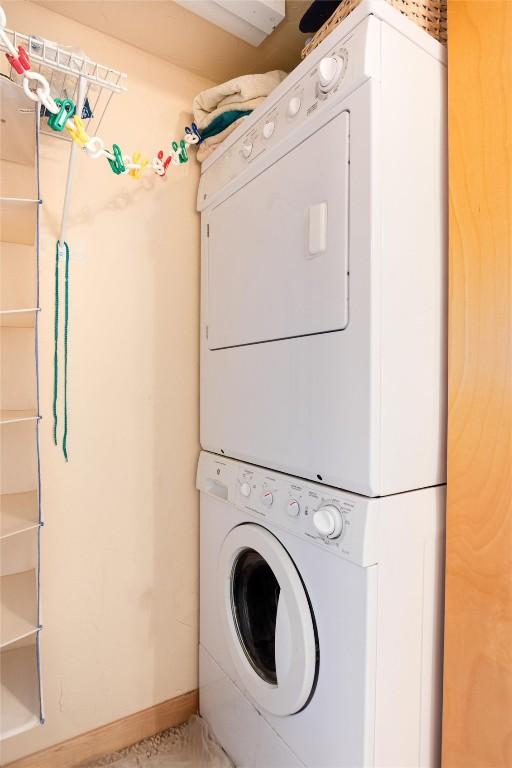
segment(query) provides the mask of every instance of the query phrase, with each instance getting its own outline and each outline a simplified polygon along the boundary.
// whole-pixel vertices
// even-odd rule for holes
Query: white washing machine
[[[202,448],[369,496],[379,496],[445,483],[446,231],[445,90],[445,48],[383,0],[365,0],[337,28],[203,164],[198,197],[202,226],[201,438]]]
[[[436,768],[440,758],[440,726],[444,486],[375,499],[367,498],[204,452],[199,461],[197,481],[201,501],[200,600],[200,711],[238,768]]]

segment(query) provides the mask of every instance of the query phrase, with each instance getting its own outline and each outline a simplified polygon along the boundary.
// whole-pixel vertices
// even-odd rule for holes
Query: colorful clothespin
[[[25,50],[22,46],[18,46],[18,55],[16,56],[10,53],[5,54],[8,61],[18,74],[22,74],[26,71],[30,71],[31,65],[30,60]]]
[[[158,158],[163,162],[163,167],[165,171],[166,171],[169,165],[172,161],[172,158],[170,154],[165,160],[166,161],[163,160],[164,154],[163,150],[162,149],[158,154]]]
[[[180,142],[180,150],[178,154],[179,160],[181,164],[188,162],[188,157],[185,140],[184,142],[183,138]],[[179,145],[175,142],[173,142],[173,149],[177,150]]]
[[[142,159],[142,156],[140,152],[134,152],[130,161],[134,164],[140,165],[140,168],[133,168],[129,170],[129,174],[132,178],[136,179],[140,179],[144,170],[149,164],[149,160],[145,159]]]
[[[172,156],[168,156],[164,161],[164,153],[162,149],[158,153],[157,158],[154,158],[153,161],[152,166],[156,173],[162,177],[165,177],[167,169],[172,160]]]
[[[185,134],[184,139],[187,144],[198,144],[202,142],[202,138],[195,122],[194,121],[190,127],[185,127]]]
[[[169,158],[168,158],[173,165],[180,165],[179,147],[176,141],[172,141],[169,151]]]
[[[63,132],[68,120],[74,116],[76,108],[74,102],[70,99],[60,99],[55,99],[55,104],[59,107],[59,111],[55,114],[50,115],[48,119],[48,124],[54,131]]]
[[[163,152],[160,152],[158,157],[154,157],[151,164],[152,168],[157,175],[164,177],[166,173],[166,170],[162,161],[161,157],[163,157]]]
[[[79,116],[75,114],[73,118],[73,125],[69,122],[66,123],[65,127],[68,132],[74,141],[76,141],[81,147],[85,147],[89,140],[89,137],[85,130],[84,124],[82,120]]]
[[[117,144],[113,144],[112,151],[114,155],[114,159],[107,158],[110,166],[113,171],[116,175],[123,173],[126,169],[123,161],[123,157],[120,148]]]

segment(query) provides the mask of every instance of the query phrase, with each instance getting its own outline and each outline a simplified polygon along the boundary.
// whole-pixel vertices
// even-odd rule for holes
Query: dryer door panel
[[[211,350],[340,330],[348,324],[348,185],[349,163],[349,112],[343,112],[321,128],[313,135],[214,208],[208,218],[208,286],[207,307],[208,343]]]

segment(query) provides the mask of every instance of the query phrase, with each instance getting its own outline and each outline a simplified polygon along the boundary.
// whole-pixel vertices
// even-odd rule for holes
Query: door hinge
[[[209,238],[210,234],[210,226],[208,222],[206,230],[207,238]]]
[[[206,327],[206,339],[208,339],[209,332],[209,328],[207,325]]]

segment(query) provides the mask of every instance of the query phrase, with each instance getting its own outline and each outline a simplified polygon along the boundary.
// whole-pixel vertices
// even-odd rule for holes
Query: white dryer
[[[379,499],[370,499],[203,452],[199,462],[197,481],[201,501],[200,588],[200,711],[239,768],[437,768],[440,754],[443,525],[444,487],[431,488]]]
[[[379,496],[445,482],[446,188],[445,137],[445,68],[443,47],[383,0],[365,0],[203,164],[198,200],[202,223],[201,444],[206,449],[366,495]]]

